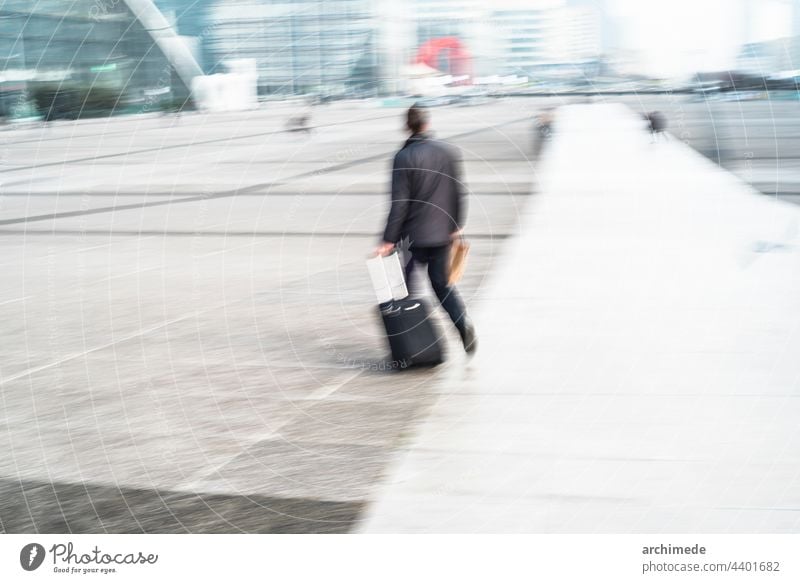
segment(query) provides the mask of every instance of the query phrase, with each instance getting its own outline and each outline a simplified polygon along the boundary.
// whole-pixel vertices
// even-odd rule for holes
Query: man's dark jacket
[[[421,133],[410,137],[401,150],[395,155],[392,174],[392,204],[383,238],[385,242],[395,243],[408,236],[412,246],[421,247],[441,246],[449,243],[451,234],[461,229],[464,216],[463,186],[461,182],[460,161],[457,152],[453,147],[434,139],[429,134]]]

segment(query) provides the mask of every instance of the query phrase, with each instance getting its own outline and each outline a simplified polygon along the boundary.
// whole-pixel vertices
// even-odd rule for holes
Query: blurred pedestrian
[[[312,129],[310,125],[311,119],[311,109],[309,108],[297,115],[289,117],[286,124],[286,129],[290,132],[303,132],[308,135],[310,134]]]
[[[535,117],[535,136],[533,148],[533,157],[536,158],[540,155],[546,141],[550,139],[552,135],[552,128],[554,119],[554,115],[552,109],[545,109]]]
[[[661,136],[666,140],[667,140],[666,128],[667,124],[665,116],[661,112],[653,111],[646,114],[644,117],[651,135],[652,142],[657,142]]]
[[[428,275],[434,291],[459,333],[466,352],[471,353],[478,347],[474,327],[467,315],[465,305],[455,287],[449,284],[450,249],[453,240],[461,236],[465,216],[459,157],[457,152],[452,146],[435,139],[429,128],[429,114],[427,109],[414,105],[406,112],[406,128],[411,135],[394,157],[391,185],[392,202],[382,242],[374,251],[380,255],[388,255],[401,240],[408,240],[411,257],[406,268],[406,279],[410,289],[412,274],[416,265],[426,264]]]

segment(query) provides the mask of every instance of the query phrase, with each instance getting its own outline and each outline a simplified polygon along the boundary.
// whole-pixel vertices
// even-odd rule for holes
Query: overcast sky
[[[686,74],[698,70],[719,70],[731,67],[741,44],[791,35],[791,2],[787,0],[751,0],[748,9],[746,0],[608,0],[608,7],[617,22],[620,44],[624,47],[641,52],[643,63],[649,73],[669,76]]]
[[[613,22],[615,35],[614,48],[628,49],[640,56],[636,68],[650,74],[662,76],[682,76],[701,70],[724,70],[732,67],[742,44],[789,36],[792,31],[792,5],[800,12],[800,0],[493,0],[493,4],[517,7],[579,5],[593,5],[606,16],[606,23]]]

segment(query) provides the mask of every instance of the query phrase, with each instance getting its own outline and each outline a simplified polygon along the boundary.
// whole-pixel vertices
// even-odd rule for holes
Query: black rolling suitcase
[[[397,252],[384,257],[378,257],[368,260],[367,264],[379,304],[379,309],[391,350],[393,368],[405,368],[413,366],[431,366],[439,364],[443,361],[440,336],[431,318],[430,310],[422,299],[409,299],[402,268]]]
[[[421,299],[399,299],[380,305],[380,311],[391,349],[394,368],[406,368],[410,366],[432,366],[440,364],[443,360],[439,334],[431,319],[430,312],[426,304]]]

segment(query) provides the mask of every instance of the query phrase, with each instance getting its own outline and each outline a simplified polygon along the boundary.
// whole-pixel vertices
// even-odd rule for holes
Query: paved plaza
[[[403,142],[402,109],[356,104],[334,104],[314,109],[312,134],[283,131],[294,107],[282,104],[261,112],[68,122],[4,132],[0,234],[3,249],[0,305],[4,325],[0,337],[0,527],[9,532],[338,532],[351,530],[402,440],[408,437],[436,397],[431,371],[386,372],[387,349],[364,261],[377,242],[387,211],[391,155]],[[448,107],[434,111],[435,131],[461,148],[470,195],[469,232],[474,247],[462,290],[469,303],[479,295],[517,224],[535,182],[535,164],[530,158],[532,117],[547,101],[509,100],[478,107]],[[454,362],[458,338],[450,334]]]
[[[283,104],[250,113],[127,118],[63,123],[1,131],[0,257],[0,532],[796,532],[800,526],[798,409],[800,288],[798,207],[762,195],[678,140],[651,145],[633,105],[568,103],[563,99],[504,99],[473,107],[445,107],[432,110],[435,133],[460,147],[470,194],[467,236],[473,242],[462,290],[480,333],[480,351],[467,360],[447,323],[448,362],[432,370],[387,371],[387,350],[364,260],[376,242],[388,208],[388,163],[402,140],[402,110],[369,103],[340,103],[314,108],[312,133],[284,131],[297,106]],[[551,106],[560,106],[552,140],[534,160],[533,115]]]

